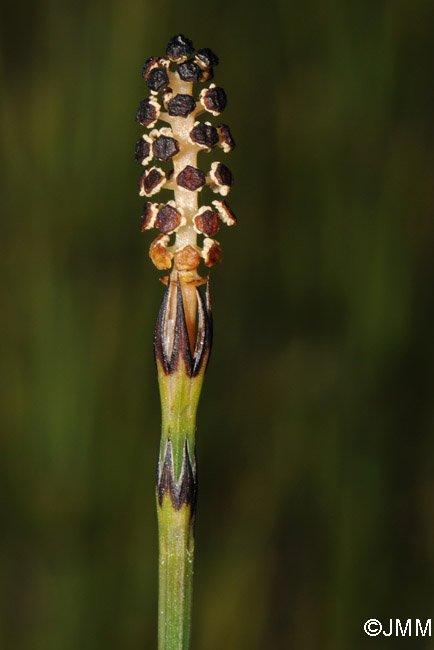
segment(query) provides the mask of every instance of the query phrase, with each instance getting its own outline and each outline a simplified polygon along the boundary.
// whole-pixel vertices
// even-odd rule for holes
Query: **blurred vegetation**
[[[193,639],[198,650],[338,649],[389,648],[398,641],[364,636],[366,618],[431,617],[433,610],[434,547],[433,406],[434,155],[432,122],[434,99],[432,43],[434,12],[432,0],[363,0],[297,3],[272,0],[265,5],[248,2],[183,2],[40,0],[1,6],[1,175],[2,393],[0,453],[0,647],[6,650],[136,650],[156,647],[157,547],[154,480],[159,438],[159,406],[151,336],[163,289],[146,254],[151,237],[138,231],[141,209],[133,151],[142,130],[133,122],[137,105],[148,93],[140,69],[147,56],[163,53],[167,40],[179,31],[221,55],[216,78],[228,93],[225,117],[239,145],[228,161],[236,179],[230,201],[240,226],[221,233],[225,264],[212,272],[215,345],[199,411],[198,454],[200,474]],[[430,639],[405,640],[406,647],[429,648]]]

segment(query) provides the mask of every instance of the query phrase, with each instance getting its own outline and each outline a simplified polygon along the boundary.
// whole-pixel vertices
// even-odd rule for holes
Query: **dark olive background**
[[[139,100],[149,95],[140,73],[145,58],[163,53],[169,37],[182,31],[199,47],[211,47],[222,59],[215,78],[230,98],[224,116],[239,146],[226,160],[236,178],[230,200],[240,225],[219,232],[225,262],[211,273],[216,339],[199,409],[197,449],[200,477],[192,648],[203,650],[339,650],[396,647],[397,639],[366,637],[362,626],[368,618],[434,618],[433,332],[434,228],[434,61],[433,57],[434,5],[431,0],[332,0],[328,2],[186,2],[40,0],[1,7],[3,91],[0,100],[2,227],[0,239],[2,306],[1,424],[0,647],[6,650],[140,650],[156,647],[157,545],[154,487],[160,414],[152,347],[153,327],[163,289],[146,253],[152,236],[138,232],[143,200],[138,197],[134,144],[144,130],[133,121]],[[411,638],[402,647],[433,648],[429,639]]]

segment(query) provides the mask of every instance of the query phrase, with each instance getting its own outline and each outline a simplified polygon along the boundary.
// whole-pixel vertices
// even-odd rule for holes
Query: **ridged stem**
[[[159,585],[158,646],[159,650],[188,650],[190,641],[191,614],[192,602],[194,545],[194,510],[192,504],[184,503],[177,509],[174,505],[170,494],[165,494],[160,502],[157,494],[157,506],[159,530]]]
[[[157,486],[157,507],[159,530],[159,650],[184,650],[189,648],[192,595],[194,545],[194,523],[196,486],[195,439],[197,399],[200,389],[197,385],[199,378],[187,378],[182,368],[172,375],[161,377],[163,385],[162,394],[163,420],[159,466],[160,479]],[[167,399],[169,392],[173,393],[174,400]]]
[[[182,290],[182,282],[173,280],[169,285],[162,303],[155,333],[155,349],[162,409],[162,424],[160,450],[157,474],[157,508],[159,528],[159,607],[158,650],[185,650],[189,649],[192,597],[194,542],[194,525],[197,487],[195,452],[196,412],[211,344],[212,325],[208,293],[206,304],[198,293],[194,295],[194,304],[198,304],[199,319],[196,344],[192,353],[186,316],[191,292]]]

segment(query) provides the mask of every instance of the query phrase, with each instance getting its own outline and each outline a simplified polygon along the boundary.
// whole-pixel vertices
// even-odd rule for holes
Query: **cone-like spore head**
[[[226,92],[213,82],[213,69],[220,62],[215,53],[207,47],[195,51],[192,41],[179,33],[170,40],[164,57],[152,56],[145,62],[142,74],[151,94],[140,103],[135,121],[148,129],[136,143],[136,161],[144,167],[139,183],[139,194],[147,198],[141,220],[141,231],[157,228],[159,233],[150,246],[149,254],[155,266],[160,270],[172,271],[172,280],[196,286],[207,281],[199,273],[200,264],[210,267],[221,261],[221,245],[214,239],[222,222],[230,227],[236,223],[236,219],[225,198],[231,189],[233,178],[229,169],[221,162],[215,161],[206,166],[198,165],[197,157],[200,152],[209,153],[218,146],[226,153],[234,149],[235,143],[228,126],[220,122],[220,115],[227,105]],[[169,190],[172,194],[159,203],[154,199],[161,190]]]

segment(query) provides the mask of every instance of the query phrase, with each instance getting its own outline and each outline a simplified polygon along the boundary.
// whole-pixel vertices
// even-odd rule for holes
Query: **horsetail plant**
[[[208,268],[221,261],[221,246],[215,239],[221,221],[230,226],[237,222],[225,199],[219,198],[199,207],[199,193],[205,188],[223,197],[228,194],[233,181],[231,171],[222,162],[213,162],[206,174],[197,165],[198,152],[210,152],[216,145],[229,153],[235,146],[229,127],[221,122],[215,126],[199,117],[219,116],[226,106],[226,93],[212,82],[197,91],[197,84],[211,82],[218,57],[208,48],[195,51],[189,38],[179,34],[170,40],[164,57],[150,57],[143,66],[143,76],[152,96],[140,102],[135,121],[151,130],[136,143],[136,161],[146,167],[139,181],[140,196],[152,197],[162,189],[173,191],[173,198],[165,203],[146,202],[141,219],[141,231],[158,228],[159,233],[150,246],[149,255],[157,269],[171,271],[162,280],[166,288],[155,327],[154,348],[160,391],[162,415],[161,441],[157,470],[156,492],[159,529],[159,607],[158,650],[189,649],[194,549],[194,527],[197,487],[195,450],[196,414],[203,380],[210,354],[212,338],[212,320],[208,278],[200,275],[197,269],[202,261]],[[172,160],[173,168],[168,173],[150,162],[154,159],[165,163]],[[199,285],[206,285],[204,297],[199,290]],[[169,125],[154,129],[159,121]]]

